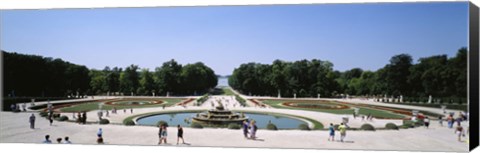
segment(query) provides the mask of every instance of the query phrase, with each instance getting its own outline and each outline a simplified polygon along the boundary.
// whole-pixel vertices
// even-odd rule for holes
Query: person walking
[[[248,120],[244,120],[242,126],[243,124],[243,133],[245,138],[248,139],[248,133],[249,125]]]
[[[440,116],[438,117],[439,123],[439,125],[443,127],[443,120],[442,116]]]
[[[82,117],[80,112],[77,112],[77,123],[80,124],[82,123]]]
[[[163,125],[162,136],[163,141],[166,145],[167,143],[167,129],[166,125]]]
[[[425,117],[423,121],[424,121],[424,124],[427,129],[429,128],[430,121],[429,117]]]
[[[334,141],[335,131],[335,129],[333,123],[330,123],[329,132],[329,136],[328,141]]]
[[[103,144],[104,143],[103,136],[103,132],[102,128],[99,128],[98,132],[97,133],[97,143],[99,144]]]
[[[340,136],[341,142],[344,142],[344,140],[346,136],[346,132],[347,128],[344,124],[345,123],[341,123],[341,124],[338,128],[339,132],[340,130],[341,138]]]
[[[177,133],[177,145],[178,145],[180,138],[182,140],[182,144],[185,144],[183,137],[183,128],[179,125],[177,125],[178,130]]]
[[[84,111],[82,115],[82,123],[85,124],[86,124],[87,117],[87,113]]]
[[[449,128],[453,128],[453,116],[451,115],[450,114],[447,118],[448,129]]]
[[[53,115],[50,115],[48,119],[49,119],[50,126],[52,126],[53,122]]]
[[[254,140],[256,139],[256,132],[258,128],[257,127],[254,120],[253,119],[250,123],[250,138]]]
[[[456,133],[458,137],[458,141],[462,142],[461,141],[461,137],[464,136],[464,132],[463,127],[459,124],[458,123],[455,131],[455,133]]]
[[[35,120],[36,118],[34,114],[32,113],[30,117],[29,118],[30,128],[33,129],[35,128]]]
[[[163,130],[163,125],[159,125],[159,133],[158,131],[159,140],[158,144],[161,144],[162,142],[162,140],[163,136],[162,138]]]

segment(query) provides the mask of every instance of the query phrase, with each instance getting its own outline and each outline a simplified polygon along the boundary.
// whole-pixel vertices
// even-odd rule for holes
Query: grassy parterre
[[[236,94],[231,90],[232,89],[228,87],[224,87],[223,89],[222,87],[223,95],[225,95],[232,96]]]
[[[283,105],[282,104],[282,103],[289,102],[301,102],[303,101],[287,100],[264,100],[263,103],[267,104],[275,108],[286,109],[304,110],[322,112],[336,114],[353,114],[354,110],[355,109],[349,108],[351,109],[326,109],[310,108],[290,107]],[[362,107],[356,107],[359,108],[359,114],[364,115],[369,115],[369,114],[377,118],[385,118],[402,119],[406,117],[403,115],[395,114],[395,113],[383,110],[380,110]],[[336,102],[331,102],[334,103]]]
[[[103,105],[103,109],[105,109],[109,110],[114,108],[114,107],[119,110],[124,109],[136,108],[157,107],[161,107],[164,105],[167,107],[174,105],[182,101],[186,100],[188,99],[174,98],[160,98],[156,99],[152,99],[148,101],[161,100],[165,103],[154,105],[114,105],[116,106],[110,105]],[[80,104],[74,105],[60,109],[61,112],[76,112],[87,111],[98,110],[99,104],[111,101],[113,100],[105,100],[107,101],[99,102],[93,102]],[[133,101],[146,101],[148,100],[142,99],[137,100],[133,99],[128,99],[124,100],[119,100],[120,103],[124,102]]]

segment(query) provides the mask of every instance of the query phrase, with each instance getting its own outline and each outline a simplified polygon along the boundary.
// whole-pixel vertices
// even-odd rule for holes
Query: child
[[[455,131],[458,136],[458,141],[462,142],[461,141],[461,137],[463,134],[463,128],[459,123]]]
[[[249,124],[247,120],[244,120],[243,123],[243,131],[244,137],[248,139],[248,134]]]
[[[251,129],[250,134],[250,138],[254,140],[256,139],[256,135],[257,127],[254,120],[252,120],[250,126]]]
[[[330,123],[329,132],[329,136],[328,141],[334,141],[335,131],[334,127],[332,123]]]

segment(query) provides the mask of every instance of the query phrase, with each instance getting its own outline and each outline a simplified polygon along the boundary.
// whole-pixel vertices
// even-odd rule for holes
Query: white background
[[[410,2],[429,1],[427,0],[227,0],[229,1],[221,0],[141,0],[0,0],[0,9],[38,9],[61,8],[91,8],[114,7],[129,7],[174,6],[193,6],[216,5],[236,5],[259,4],[297,4],[301,3],[305,4],[314,3],[343,3],[386,2]],[[170,153],[179,152],[202,153],[206,152],[211,153],[250,153],[254,152],[271,153],[289,153],[293,152],[312,153],[318,153],[327,151],[335,153],[358,152],[366,153],[371,152],[379,153],[386,152],[400,152],[398,151],[363,151],[341,150],[323,150],[301,149],[281,149],[237,148],[222,148],[200,147],[175,147],[163,146],[159,147],[155,146],[131,146],[109,145],[95,146],[97,145],[59,145],[53,144],[49,145],[37,144],[0,144],[0,148],[1,152],[39,152],[46,152],[53,153],[57,152],[68,153],[105,152],[103,153],[133,153],[156,152],[166,152]],[[471,0],[475,5],[480,6],[480,0]],[[473,152],[479,153],[480,148]],[[446,0],[433,0],[436,1],[448,1]]]

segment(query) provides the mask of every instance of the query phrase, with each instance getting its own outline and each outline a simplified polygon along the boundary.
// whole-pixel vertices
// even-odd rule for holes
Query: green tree
[[[157,67],[155,70],[155,82],[157,85],[158,89],[161,94],[166,94],[164,93],[170,92],[170,93],[179,91],[180,85],[180,74],[182,70],[182,65],[179,64],[174,60],[173,59],[169,61],[164,63],[161,67]]]
[[[155,91],[155,86],[154,82],[153,75],[152,73],[147,70],[149,69],[142,69],[140,77],[140,87],[137,93],[145,95],[151,95],[153,91],[154,93]]]
[[[133,92],[134,93],[136,93],[139,86],[139,75],[137,71],[138,71],[139,67],[135,65],[132,64],[123,71],[120,76],[120,86],[123,93],[129,95]]]

